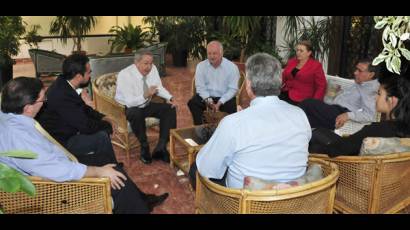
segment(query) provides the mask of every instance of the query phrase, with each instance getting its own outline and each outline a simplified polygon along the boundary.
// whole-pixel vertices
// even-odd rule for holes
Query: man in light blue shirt
[[[372,59],[365,58],[358,61],[354,72],[355,78],[355,83],[350,87],[345,90],[335,98],[331,104],[326,104],[325,102],[315,99],[307,99],[301,102],[299,105],[305,112],[312,128],[324,128],[333,130],[341,127],[349,120],[355,121],[361,123],[368,123],[376,120],[376,107],[375,103],[376,99],[376,95],[379,87],[379,83],[376,78],[377,78],[378,68],[372,65]]]
[[[0,156],[0,162],[5,164],[19,171],[25,175],[36,176],[59,182],[78,180],[85,177],[107,177],[110,179],[112,188],[111,192],[114,203],[113,210],[114,213],[149,213],[152,203],[148,202],[152,200],[157,196],[142,193],[134,183],[127,176],[125,172],[121,167],[114,164],[107,164],[100,167],[92,166],[88,166],[75,161],[71,161],[62,148],[54,143],[45,134],[41,133],[41,129],[38,128],[38,123],[33,119],[46,101],[45,94],[42,83],[39,79],[26,77],[18,77],[8,82],[2,91],[1,100],[0,125],[0,152],[5,152],[15,150],[27,150],[37,154],[37,159],[29,159],[15,158]]]
[[[227,170],[225,185],[232,188],[242,188],[245,176],[250,176],[268,180],[275,180],[279,182],[286,182],[304,175],[308,159],[308,144],[311,137],[311,129],[306,116],[301,109],[278,99],[281,85],[281,66],[279,61],[266,53],[259,53],[250,57],[246,63],[246,90],[251,100],[250,107],[236,113],[227,116],[222,120],[211,138],[198,153],[197,158],[190,171],[191,180],[194,180],[195,165],[200,175],[208,178],[221,179]]]
[[[216,111],[223,111],[230,114],[236,112],[236,94],[238,90],[238,83],[240,76],[238,67],[235,64],[223,57],[223,45],[218,41],[211,41],[207,47],[207,60],[200,62],[197,66],[195,74],[195,81],[196,95],[193,96],[188,103],[188,106],[192,114],[194,125],[199,125],[203,123],[203,112],[207,106]]]

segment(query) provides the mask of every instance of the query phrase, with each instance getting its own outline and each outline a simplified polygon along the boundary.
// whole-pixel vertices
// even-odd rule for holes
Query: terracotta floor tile
[[[153,213],[158,214],[191,214],[195,212],[194,205],[194,192],[191,191],[187,176],[176,176],[177,170],[173,168],[167,163],[155,161],[149,165],[144,165],[139,159],[140,148],[133,149],[130,154],[130,161],[127,162],[125,151],[118,147],[114,146],[114,150],[118,160],[125,163],[125,168],[130,177],[142,191],[149,193],[153,193],[158,195],[165,192],[169,192],[170,196],[162,205],[155,208]],[[176,68],[171,66],[167,66],[167,72],[166,76],[162,78],[163,85],[174,97],[177,103],[177,128],[192,126],[192,118],[187,103],[191,96],[191,86],[194,70],[192,66],[189,68]],[[35,76],[34,65],[30,62],[24,62],[14,65],[14,76]],[[152,152],[158,138],[158,131],[149,130],[148,137],[151,142],[150,147]],[[50,85],[53,78],[44,78],[45,84]],[[176,148],[177,153],[182,150],[181,146]]]

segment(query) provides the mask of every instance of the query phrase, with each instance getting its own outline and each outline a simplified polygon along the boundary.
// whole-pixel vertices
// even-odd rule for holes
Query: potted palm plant
[[[76,46],[77,48],[76,52],[80,53],[82,52],[81,41],[84,40],[84,36],[93,28],[94,28],[97,22],[97,16],[56,16],[56,19],[51,22],[50,30],[50,34],[57,35],[61,36],[60,40],[61,40],[63,44],[67,44],[67,39],[72,37],[74,42],[73,52]]]
[[[145,47],[147,42],[149,42],[149,34],[147,31],[143,31],[139,25],[134,26],[130,24],[123,27],[118,26],[114,26],[108,31],[115,34],[115,38],[109,40],[108,42],[111,43],[111,53],[114,49],[118,52],[125,48],[125,53],[130,53],[134,50]]]
[[[17,55],[19,51],[20,44],[19,40],[21,36],[25,33],[25,26],[23,25],[22,16],[0,16],[0,87],[12,78],[13,74],[13,67],[14,61],[12,58],[13,55]]]
[[[205,35],[205,22],[203,16],[151,16],[143,21],[151,25],[151,31],[160,37],[160,42],[168,42],[167,50],[172,54],[174,66],[186,66],[188,55],[190,55],[195,58],[203,58],[206,54],[206,48],[204,47]]]
[[[41,29],[41,26],[37,24],[35,25],[31,25],[29,30],[27,32],[25,36],[25,43],[29,45],[30,48],[33,48],[38,49],[39,47],[38,43],[42,41],[42,36],[38,35],[38,30]]]

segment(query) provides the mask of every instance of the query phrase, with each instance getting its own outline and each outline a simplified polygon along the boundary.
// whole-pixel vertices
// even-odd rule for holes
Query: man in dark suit
[[[82,90],[81,95],[77,94],[78,89],[84,88],[89,84],[91,71],[88,57],[81,55],[71,55],[63,62],[63,72],[49,88],[46,94],[47,102],[36,118],[47,131],[58,141],[77,157],[79,161],[88,165],[94,165],[99,166],[108,162],[113,163],[117,163],[109,135],[112,134],[112,128],[110,123],[106,120],[105,116],[86,104],[85,100],[88,96],[86,90]]]

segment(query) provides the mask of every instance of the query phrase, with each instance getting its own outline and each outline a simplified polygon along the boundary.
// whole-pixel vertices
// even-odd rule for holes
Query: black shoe
[[[157,196],[153,194],[145,194],[145,195],[144,199],[147,205],[150,212],[152,212],[154,207],[155,207],[161,204],[168,198],[169,194],[170,193],[164,193],[164,194]]]
[[[149,146],[145,146],[147,147],[141,147],[141,149],[140,160],[145,164],[150,164],[152,162],[152,158],[150,153],[149,150]]]
[[[163,149],[161,150],[155,150],[152,157],[154,159],[161,160],[167,163],[171,162],[170,161],[169,152],[168,153],[167,149]]]

